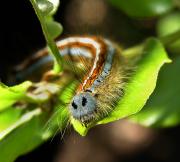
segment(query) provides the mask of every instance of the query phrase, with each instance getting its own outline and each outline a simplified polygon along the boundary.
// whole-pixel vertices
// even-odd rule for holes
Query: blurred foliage
[[[176,11],[166,15],[160,19],[159,20],[157,24],[157,34],[159,37],[163,37],[174,33],[179,31],[180,29],[180,11]],[[170,51],[175,54],[179,54],[180,52],[180,36],[179,39],[178,39],[174,42],[169,43],[167,46]]]
[[[111,4],[118,8],[127,14],[128,16],[138,18],[144,18],[158,16],[168,12],[172,10],[174,6],[173,0],[108,0]]]
[[[29,81],[27,81],[19,85],[17,85],[13,87],[8,87],[1,83],[0,86],[0,112],[5,109],[9,106],[10,106],[16,102],[21,99],[24,99],[26,94],[26,89],[27,91],[28,87],[30,87],[32,83]]]

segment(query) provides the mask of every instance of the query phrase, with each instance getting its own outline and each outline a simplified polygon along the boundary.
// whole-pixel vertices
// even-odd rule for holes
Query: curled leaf
[[[160,72],[159,78],[158,79],[157,86],[154,92],[143,109],[138,113],[130,117],[131,120],[137,123],[141,124],[145,126],[158,127],[166,127],[178,125],[180,122],[180,102],[179,98],[180,90],[180,77],[179,73],[180,65],[180,57],[177,58],[177,59],[173,61],[173,63],[165,65]]]

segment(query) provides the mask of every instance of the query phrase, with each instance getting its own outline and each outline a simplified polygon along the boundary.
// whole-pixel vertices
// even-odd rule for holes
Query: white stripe
[[[96,87],[101,84],[101,83],[107,76],[108,75],[109,75],[112,65],[113,58],[115,53],[115,49],[110,41],[106,40],[105,41],[108,47],[106,58],[104,66],[102,72],[93,83],[91,87],[90,88],[91,91],[93,92],[95,88]]]
[[[88,58],[92,58],[92,56],[91,51],[86,49],[82,47],[83,48],[76,47],[70,48],[66,47],[68,48],[63,48],[65,49],[60,50],[60,54],[63,56],[67,55],[68,54],[72,54],[74,56],[83,56]]]
[[[76,42],[89,44],[93,45],[93,46],[96,50],[96,55],[95,59],[94,64],[89,75],[85,81],[84,80],[83,87],[87,82],[87,81],[89,78],[93,73],[93,72],[97,65],[98,59],[99,61],[100,47],[101,47],[100,43],[97,42],[91,38],[75,37],[70,37],[68,38],[67,38],[63,40],[58,41],[57,44],[59,46],[65,46],[70,43],[76,43]]]

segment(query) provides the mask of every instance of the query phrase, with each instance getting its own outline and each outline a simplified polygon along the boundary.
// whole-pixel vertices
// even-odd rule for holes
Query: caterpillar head
[[[91,93],[87,92],[83,92],[78,94],[77,94],[74,96],[70,105],[70,111],[72,115],[74,118],[79,120],[84,123],[88,122],[89,121],[93,118],[94,118],[94,113],[96,110],[96,100],[95,98]]]

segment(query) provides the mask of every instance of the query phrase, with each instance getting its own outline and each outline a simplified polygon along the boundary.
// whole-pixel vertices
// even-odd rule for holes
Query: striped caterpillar
[[[64,57],[64,60],[67,60],[67,56],[71,58],[75,62],[81,62],[83,59],[85,63],[84,67],[89,67],[86,71],[85,75],[83,75],[82,80],[77,89],[74,96],[71,101],[68,107],[70,113],[73,118],[80,121],[81,123],[86,124],[104,117],[111,111],[112,111],[116,103],[120,98],[124,84],[123,77],[124,79],[124,59],[121,55],[120,51],[116,45],[110,41],[101,37],[91,36],[77,36],[66,38],[57,42],[57,45],[61,55]],[[51,65],[52,67],[53,60],[52,56],[48,54],[48,50],[45,48],[26,62],[18,69],[23,69],[19,74],[18,78],[24,78],[33,73],[39,69]]]

